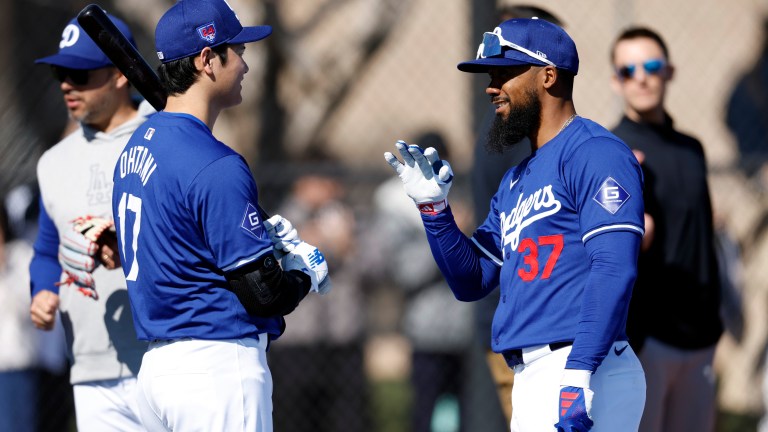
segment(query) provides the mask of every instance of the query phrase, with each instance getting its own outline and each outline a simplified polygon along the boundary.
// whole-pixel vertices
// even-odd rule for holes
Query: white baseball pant
[[[627,342],[616,342],[602,363],[591,378],[590,387],[594,393],[590,414],[594,422],[591,432],[637,431],[641,418],[645,401],[646,389],[644,373],[639,360]],[[530,356],[523,351],[526,363],[515,367],[515,379],[512,391],[512,420],[510,425],[512,432],[530,432],[555,431],[555,425],[559,420],[558,408],[559,404],[560,381],[571,347],[566,347],[551,352],[547,345],[535,348]]]
[[[268,336],[262,333],[258,339],[214,340],[187,339],[152,342],[144,356],[138,378],[138,388],[137,397],[143,422],[148,431],[175,431],[179,432],[200,431],[247,431],[272,432],[272,378],[267,364],[266,351]]]
[[[127,431],[143,431],[137,402],[135,398],[135,393],[137,380],[133,377],[127,378],[95,381],[73,385],[73,392],[75,404],[77,431],[82,432]]]

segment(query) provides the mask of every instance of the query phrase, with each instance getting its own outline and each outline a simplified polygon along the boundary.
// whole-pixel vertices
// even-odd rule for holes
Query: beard
[[[533,89],[525,93],[523,101],[515,106],[510,103],[510,112],[506,119],[501,115],[496,115],[488,134],[486,148],[489,152],[501,154],[508,147],[512,147],[530,135],[539,128],[541,120],[541,103]]]

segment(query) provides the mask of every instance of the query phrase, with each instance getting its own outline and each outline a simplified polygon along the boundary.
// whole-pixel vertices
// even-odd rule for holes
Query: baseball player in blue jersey
[[[539,19],[511,19],[484,35],[475,60],[458,64],[460,71],[490,74],[487,92],[496,108],[496,118],[488,139],[509,147],[527,136],[531,140],[532,154],[504,175],[484,223],[467,239],[456,226],[447,199],[453,176],[450,166],[433,151],[399,141],[396,145],[402,161],[387,151],[385,158],[404,182],[405,190],[419,207],[432,251],[457,300],[478,301],[497,287],[502,291],[492,326],[492,348],[503,355],[514,372],[512,431],[637,431],[645,399],[645,379],[640,363],[628,343],[625,332],[628,303],[636,273],[636,263],[643,230],[642,172],[629,147],[603,127],[577,115],[572,98],[573,80],[578,71],[578,55],[574,42],[560,27]]]
[[[119,249],[139,339],[150,341],[138,377],[138,401],[144,426],[151,431],[272,431],[272,381],[266,358],[267,345],[284,331],[284,316],[292,311],[309,291],[324,293],[331,288],[323,253],[298,239],[289,222],[275,215],[268,224],[259,212],[257,188],[244,158],[215,138],[211,131],[221,110],[241,103],[241,83],[248,68],[242,57],[246,43],[260,40],[272,33],[269,26],[243,27],[225,0],[185,0],[177,3],[160,18],[154,38],[161,65],[158,73],[169,94],[166,108],[137,129],[120,155],[114,171],[113,209]]]

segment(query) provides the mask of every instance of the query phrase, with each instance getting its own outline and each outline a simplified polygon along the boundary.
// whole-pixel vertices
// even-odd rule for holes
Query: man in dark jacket
[[[707,168],[703,149],[699,140],[677,131],[664,107],[665,90],[674,73],[665,43],[657,33],[645,28],[631,28],[620,34],[613,46],[611,57],[614,73],[611,86],[624,100],[624,116],[613,131],[632,148],[642,165],[645,178],[644,188],[646,231],[639,260],[639,274],[633,293],[627,327],[630,342],[638,353],[646,375],[647,397],[640,431],[657,432],[690,430],[714,431],[715,407],[715,379],[712,366],[716,345],[723,330],[720,315],[720,293],[711,203],[707,182]]]

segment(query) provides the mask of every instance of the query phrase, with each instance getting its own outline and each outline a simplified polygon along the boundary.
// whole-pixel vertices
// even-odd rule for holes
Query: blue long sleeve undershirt
[[[626,231],[610,231],[590,238],[584,243],[590,260],[590,270],[582,299],[581,316],[572,350],[566,365],[566,369],[584,369],[594,372],[601,363],[620,334],[624,333],[627,313],[633,285],[637,275],[636,263],[642,237],[637,233]]]
[[[449,205],[446,210],[434,216],[422,215],[428,241],[435,260],[456,298],[461,301],[476,301],[486,296],[499,285],[499,266],[483,254],[479,252],[473,242],[462,233],[456,224]]]
[[[33,297],[39,292],[43,290],[48,290],[58,294],[60,288],[56,285],[60,280],[62,269],[58,259],[59,235],[54,223],[47,213],[41,198],[40,203],[40,214],[38,220],[38,234],[33,246],[34,251],[34,255],[30,265],[31,296]]]

